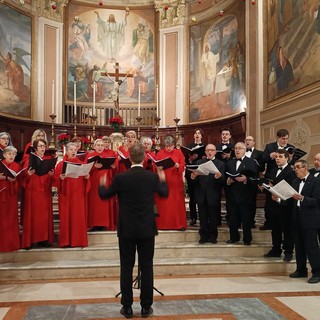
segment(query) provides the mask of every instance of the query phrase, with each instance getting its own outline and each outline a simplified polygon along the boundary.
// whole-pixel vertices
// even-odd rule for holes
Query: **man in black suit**
[[[206,242],[217,243],[218,229],[217,227],[218,215],[221,199],[221,190],[224,183],[224,176],[225,166],[223,162],[215,158],[216,152],[216,147],[212,144],[208,144],[205,149],[206,159],[197,160],[196,164],[202,164],[212,160],[219,172],[215,173],[210,173],[207,175],[200,175],[195,172],[191,172],[191,178],[195,180],[195,195],[199,210],[200,227],[199,231],[200,237],[199,244],[206,243]]]
[[[195,197],[195,183],[191,177],[191,171],[187,170],[185,170],[185,177],[187,182],[189,199],[190,222],[191,226],[196,224],[197,218],[197,205]],[[187,145],[187,148],[191,149],[197,146],[201,146],[205,145],[202,142],[203,133],[202,129],[198,128],[196,128],[194,132],[194,142]],[[185,158],[185,163],[190,165],[195,163],[195,162],[199,160],[197,155],[195,152],[195,154]]]
[[[271,234],[272,238],[272,249],[263,257],[280,257],[283,249],[284,253],[283,261],[290,262],[292,259],[294,245],[292,227],[292,198],[284,201],[273,195],[267,198],[266,206],[271,213],[271,224],[272,230]],[[277,167],[271,171],[270,176],[272,180],[271,184],[275,185],[281,181],[284,180],[291,185],[296,176],[290,165],[288,165],[289,157],[289,153],[283,149],[279,149],[275,158]]]
[[[294,233],[296,260],[297,268],[295,272],[288,275],[292,278],[298,278],[307,277],[308,273],[307,266],[307,257],[308,259],[312,270],[312,277],[308,279],[308,283],[320,283],[320,249],[318,239],[318,234],[320,227],[320,179],[313,177],[308,171],[308,163],[304,160],[299,160],[295,163],[294,168],[295,172],[298,179],[294,180],[293,187],[298,192],[293,197],[294,201],[293,208],[293,217]]]
[[[259,171],[259,172],[263,172],[265,167],[261,165],[262,161],[262,159],[263,151],[255,149],[255,141],[253,137],[254,136],[247,136],[244,141],[246,148],[246,154],[245,152],[246,157],[256,160],[258,165]],[[251,212],[251,227],[253,228],[257,227],[255,225],[256,205],[258,190],[258,188],[256,188],[255,192],[252,193],[253,200],[252,207],[250,210]]]
[[[289,134],[288,130],[284,129],[279,129],[276,134],[276,141],[271,143],[267,144],[263,153],[261,165],[265,166],[266,171],[265,172],[265,178],[270,179],[270,174],[273,169],[277,167],[275,159],[278,149],[294,148],[294,146],[288,143],[289,138]],[[270,211],[269,213],[268,208],[264,207],[265,215],[265,220],[264,225],[260,227],[260,230],[270,230],[271,228]],[[292,164],[290,158],[289,164]]]
[[[251,209],[253,200],[252,193],[257,187],[255,181],[258,175],[258,166],[256,161],[245,156],[246,148],[244,143],[238,142],[235,146],[235,158],[228,161],[226,165],[226,169],[228,196],[227,198],[229,211],[229,226],[230,238],[226,243],[237,243],[240,239],[238,228],[242,222],[243,234],[243,240],[245,245],[250,245],[252,241],[250,207]]]
[[[314,162],[314,168],[313,168],[309,170],[310,174],[317,178],[320,178],[320,153],[319,153],[315,155]],[[320,241],[320,228],[318,233],[319,243]]]
[[[234,144],[232,141],[232,137],[230,129],[224,127],[221,131],[221,143],[217,144],[216,149],[217,147],[217,153],[216,157],[220,160],[226,164],[228,161],[234,157]],[[229,211],[227,198],[228,196],[228,188],[223,187],[224,191],[226,200],[226,209],[227,213],[226,216],[227,224],[229,219],[228,216]],[[220,227],[222,219],[221,214],[221,202],[218,211],[218,224]]]
[[[130,158],[132,164],[131,169],[116,176],[109,188],[105,187],[106,177],[101,178],[99,189],[99,196],[104,199],[117,195],[119,204],[119,214],[117,228],[117,233],[119,242],[120,260],[120,273],[121,301],[122,307],[120,313],[127,318],[133,318],[132,305],[133,301],[132,282],[132,274],[135,261],[136,250],[138,253],[138,262],[141,273],[141,292],[140,297],[141,311],[141,315],[144,319],[153,313],[152,307],[153,301],[153,263],[155,236],[157,234],[154,207],[154,194],[156,193],[162,197],[168,197],[168,189],[165,180],[165,175],[162,170],[158,170],[158,175],[152,172],[143,169],[143,163],[145,156],[145,151],[143,145],[137,144],[129,148]]]
[[[320,153],[319,153],[315,155],[314,162],[314,168],[313,168],[309,170],[310,174],[314,176],[315,177],[316,177],[320,178]]]

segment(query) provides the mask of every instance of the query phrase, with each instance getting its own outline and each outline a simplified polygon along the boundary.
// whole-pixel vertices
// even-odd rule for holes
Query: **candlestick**
[[[142,117],[138,116],[136,119],[138,123],[137,132],[137,139],[140,140],[140,123],[142,119]]]
[[[51,121],[51,140],[49,144],[49,148],[51,149],[55,149],[56,148],[55,145],[55,140],[54,125],[54,121],[56,117],[55,113],[50,115]]]
[[[51,110],[52,108],[51,113],[51,114],[55,114],[55,109],[54,102],[55,98],[54,100],[55,87],[55,84],[53,79],[52,81],[52,103]]]
[[[96,137],[95,127],[97,118],[98,117],[94,115],[92,116],[91,117],[93,125],[92,130],[92,143],[93,143]]]
[[[138,117],[140,117],[140,110],[141,96],[141,86],[139,82],[138,97]]]
[[[74,81],[74,116],[78,115],[77,114],[77,107],[76,102],[77,98],[76,89],[76,81]]]
[[[76,112],[73,117],[74,125],[74,137],[78,136],[77,135],[77,117]]]
[[[160,117],[156,117],[155,119],[156,123],[156,127],[155,140],[155,148],[158,152],[160,149],[160,145],[159,130],[159,124],[161,119]]]
[[[177,116],[174,120],[174,121],[176,124],[176,148],[179,149],[180,149],[179,136],[178,123],[180,120]]]
[[[96,104],[95,106],[96,98],[96,83],[94,80],[93,87],[93,116],[97,115],[96,114]]]

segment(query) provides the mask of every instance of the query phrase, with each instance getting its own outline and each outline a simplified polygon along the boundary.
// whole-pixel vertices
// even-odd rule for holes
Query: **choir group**
[[[244,142],[233,143],[230,130],[224,128],[221,133],[221,143],[205,145],[202,140],[202,130],[198,128],[194,133],[194,141],[181,149],[176,148],[173,136],[164,137],[164,148],[156,153],[152,151],[152,140],[144,136],[140,142],[145,148],[144,169],[156,171],[158,166],[164,169],[169,190],[169,195],[166,199],[155,196],[155,206],[158,230],[187,230],[187,221],[185,203],[185,179],[189,198],[190,226],[200,222],[199,234],[200,238],[199,243],[218,243],[218,227],[221,223],[221,198],[224,193],[226,200],[227,220],[230,238],[227,243],[232,244],[240,241],[239,227],[243,229],[243,245],[251,245],[252,239],[251,229],[255,226],[256,198],[259,192],[266,192],[265,213],[265,223],[260,230],[272,230],[272,249],[264,257],[280,257],[284,252],[284,261],[291,262],[294,246],[302,261],[293,277],[305,276],[305,265],[303,257],[320,257],[318,240],[320,225],[320,193],[320,154],[316,155],[314,164],[315,168],[309,171],[307,162],[300,159],[303,152],[288,143],[289,133],[286,129],[278,129],[276,141],[266,145],[264,151],[256,150],[253,136],[247,136]],[[30,142],[26,145],[21,163],[14,162],[18,150],[13,147],[9,133],[0,132],[0,252],[51,246],[54,242],[54,230],[52,200],[52,187],[56,188],[58,195],[59,217],[59,247],[88,247],[87,231],[115,230],[117,225],[118,205],[116,196],[106,200],[99,197],[98,190],[100,179],[106,175],[106,188],[110,185],[115,175],[130,169],[129,148],[138,142],[135,131],[127,131],[124,144],[117,150],[112,150],[110,138],[106,136],[95,140],[91,151],[82,151],[81,138],[76,137],[66,145],[66,151],[61,161],[57,161],[56,154],[48,150],[46,133],[40,129],[35,131]],[[265,190],[284,180],[290,185],[294,186],[299,182],[298,178],[306,178],[311,181],[313,187],[311,191],[298,184],[294,195],[286,199]],[[314,206],[314,214],[308,217],[309,224],[304,225],[299,212],[305,210],[304,203]],[[320,267],[316,261],[313,272],[315,279],[320,281]],[[205,173],[209,161],[212,167]],[[19,216],[18,211],[19,200],[21,204]]]

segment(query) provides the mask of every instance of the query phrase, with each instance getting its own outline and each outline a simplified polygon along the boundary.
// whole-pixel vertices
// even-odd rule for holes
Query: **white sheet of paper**
[[[191,171],[198,173],[200,175],[208,175],[210,173],[215,174],[220,172],[213,162],[211,161],[207,161],[207,162],[200,164],[197,169],[192,169]]]
[[[90,162],[92,163],[78,165],[74,165],[69,163],[67,164],[66,171],[65,173],[66,177],[74,178],[78,178],[80,176],[86,176],[90,171],[94,163],[95,162]]]
[[[268,185],[264,184],[263,183],[263,187],[276,196],[283,200],[286,200],[290,198],[295,194],[298,194],[298,191],[297,191],[289,184],[284,180],[282,180],[274,186],[272,187]]]

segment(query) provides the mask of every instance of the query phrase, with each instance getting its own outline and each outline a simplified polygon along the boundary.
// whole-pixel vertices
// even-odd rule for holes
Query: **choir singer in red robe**
[[[7,176],[2,173],[0,168],[0,252],[7,252],[14,251],[20,249],[19,221],[18,216],[18,204],[19,176],[12,178]],[[12,146],[8,146],[3,150],[3,154],[4,160],[1,161],[5,166],[16,173],[17,173],[21,170],[21,166],[18,163],[14,162],[15,157],[17,154],[17,149]]]
[[[38,245],[42,247],[48,247],[52,245],[54,239],[53,226],[52,194],[52,186],[54,170],[51,170],[47,173],[43,175],[37,175],[34,168],[29,167],[29,161],[26,161],[24,165],[26,172],[23,176],[22,185],[25,191],[23,207],[24,208],[22,240],[21,248],[30,249],[33,245]],[[44,155],[47,145],[46,141],[43,139],[33,141],[33,147],[36,151],[35,154],[43,160],[52,158],[51,154],[47,156]]]
[[[169,194],[168,198],[164,198],[156,197],[156,205],[158,210],[159,216],[157,219],[157,227],[161,230],[185,230],[187,227],[185,203],[184,191],[183,174],[185,166],[185,159],[182,152],[174,147],[174,138],[171,136],[166,136],[164,139],[165,148],[159,151],[156,156],[156,160],[160,160],[169,157],[175,162],[175,166],[164,170],[167,184],[169,189]]]
[[[77,158],[77,147],[76,143],[71,142],[66,145],[66,154],[61,162],[59,162],[55,169],[54,176],[54,184],[57,188],[58,192],[59,216],[60,220],[59,231],[59,247],[84,247],[88,246],[86,211],[86,207],[85,194],[89,191],[90,187],[89,179],[90,175],[84,176],[80,176],[76,178],[66,176],[63,172],[63,167],[65,162],[73,164],[82,164],[83,162]]]
[[[87,154],[85,162],[90,162],[90,158],[98,156],[102,158],[115,157],[115,161],[109,169],[103,169],[102,163],[95,162],[90,173],[90,182],[91,186],[87,195],[88,203],[88,216],[87,227],[92,231],[96,231],[115,230],[115,222],[116,198],[114,197],[103,201],[99,196],[97,191],[100,184],[100,177],[107,175],[107,182],[106,189],[111,183],[117,169],[117,157],[114,151],[112,150],[105,151],[106,144],[101,138],[94,141],[93,152]]]

